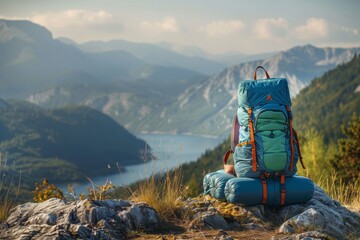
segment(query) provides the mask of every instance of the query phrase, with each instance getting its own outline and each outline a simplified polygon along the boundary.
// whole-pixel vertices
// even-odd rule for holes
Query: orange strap
[[[267,72],[264,67],[260,66],[258,66],[255,71],[254,74],[254,80],[258,79],[257,78],[257,74],[256,76],[257,71],[259,68],[263,69],[268,80],[270,77],[270,76]]]
[[[280,178],[281,194],[281,205],[285,205],[286,196],[285,181],[285,175],[281,175]]]
[[[249,114],[248,121],[250,132],[250,140],[252,147],[252,171],[255,172],[257,171],[257,167],[256,150],[254,134],[253,122],[251,117],[252,115],[252,110],[250,107],[248,110],[248,116]]]
[[[290,172],[292,172],[294,167],[294,156],[295,152],[294,148],[293,133],[292,123],[291,110],[289,106],[287,104],[286,108],[288,112],[289,118],[289,122],[290,138],[291,154],[290,168]]]
[[[268,194],[267,193],[267,185],[266,180],[264,175],[261,175],[262,187],[263,192],[262,199],[262,203],[265,204],[267,203]]]

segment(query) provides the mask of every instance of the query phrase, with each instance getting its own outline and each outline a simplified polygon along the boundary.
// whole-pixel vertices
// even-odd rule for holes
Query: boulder
[[[282,223],[279,229],[279,233],[292,233],[310,231],[314,230],[337,239],[345,239],[354,234],[360,234],[360,214],[352,211],[343,206],[338,201],[331,199],[320,187],[316,186],[315,187],[314,197],[307,203],[303,205],[287,206],[282,208],[279,214],[285,222]]]
[[[352,211],[343,206],[338,201],[331,199],[320,187],[315,186],[313,199],[304,204],[297,204],[276,208],[271,208],[260,205],[249,207],[242,207],[241,205],[222,202],[207,195],[195,198],[190,198],[183,201],[184,208],[189,212],[194,213],[193,220],[190,225],[191,228],[199,228],[203,227],[216,229],[241,230],[267,230],[276,229],[278,233],[292,235],[283,239],[335,239],[360,238],[360,213]]]
[[[129,231],[149,229],[156,229],[160,227],[160,218],[155,210],[144,203],[135,203],[123,200],[115,200],[93,201],[86,200],[71,202],[67,202],[54,198],[41,203],[27,203],[19,205],[12,210],[6,222],[2,224],[0,238],[3,239],[126,239]]]

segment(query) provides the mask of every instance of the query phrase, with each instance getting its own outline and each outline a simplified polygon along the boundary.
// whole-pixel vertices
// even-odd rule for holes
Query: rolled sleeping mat
[[[220,170],[216,172],[209,173],[205,176],[203,182],[204,190],[204,194],[210,194],[211,196],[220,200],[226,200],[225,196],[224,191],[226,184],[230,179],[235,178],[235,176],[224,172],[224,170]]]
[[[314,191],[314,184],[309,178],[296,175],[294,176],[285,178],[285,182],[283,186],[280,183],[280,178],[266,178],[266,202],[264,202],[263,195],[263,181],[259,178],[247,178],[243,177],[230,179],[227,183],[224,192],[225,192],[226,200],[231,203],[238,203],[246,206],[263,204],[270,206],[281,206],[281,189],[285,189],[285,201],[284,205],[303,203],[307,202],[312,198]]]
[[[216,172],[211,172],[205,175],[203,179],[203,184],[204,194],[210,194],[210,182],[211,178],[214,174],[218,174],[216,173],[223,171],[221,172],[225,172],[222,170],[220,170]]]

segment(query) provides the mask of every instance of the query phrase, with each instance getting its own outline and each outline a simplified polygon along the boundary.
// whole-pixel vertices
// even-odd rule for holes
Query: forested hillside
[[[146,143],[131,134],[112,119],[98,111],[90,108],[73,106],[50,110],[46,110],[35,105],[20,101],[1,101],[0,108],[0,152],[6,154],[7,168],[17,174],[21,173],[24,184],[33,186],[34,182],[46,177],[52,182],[58,183],[63,182],[67,183],[73,181],[86,180],[85,176],[93,176],[117,171],[116,162],[121,166],[142,163],[141,152],[144,148]],[[113,166],[110,170],[108,166]]]
[[[341,65],[335,69],[328,72],[321,77],[314,79],[309,86],[303,89],[295,99],[293,102],[294,122],[296,128],[301,132],[312,128],[323,134],[326,142],[335,142],[342,135],[340,126],[346,124],[354,113],[360,113],[360,57],[356,56],[351,62]]]

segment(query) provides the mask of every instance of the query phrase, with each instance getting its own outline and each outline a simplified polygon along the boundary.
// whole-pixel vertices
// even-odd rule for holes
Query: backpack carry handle
[[[255,71],[254,74],[254,80],[257,80],[257,74],[256,76],[257,71],[259,68],[263,69],[266,75],[267,79],[271,78],[270,77],[270,76],[267,71],[266,71],[264,67],[260,66],[258,66]]]

